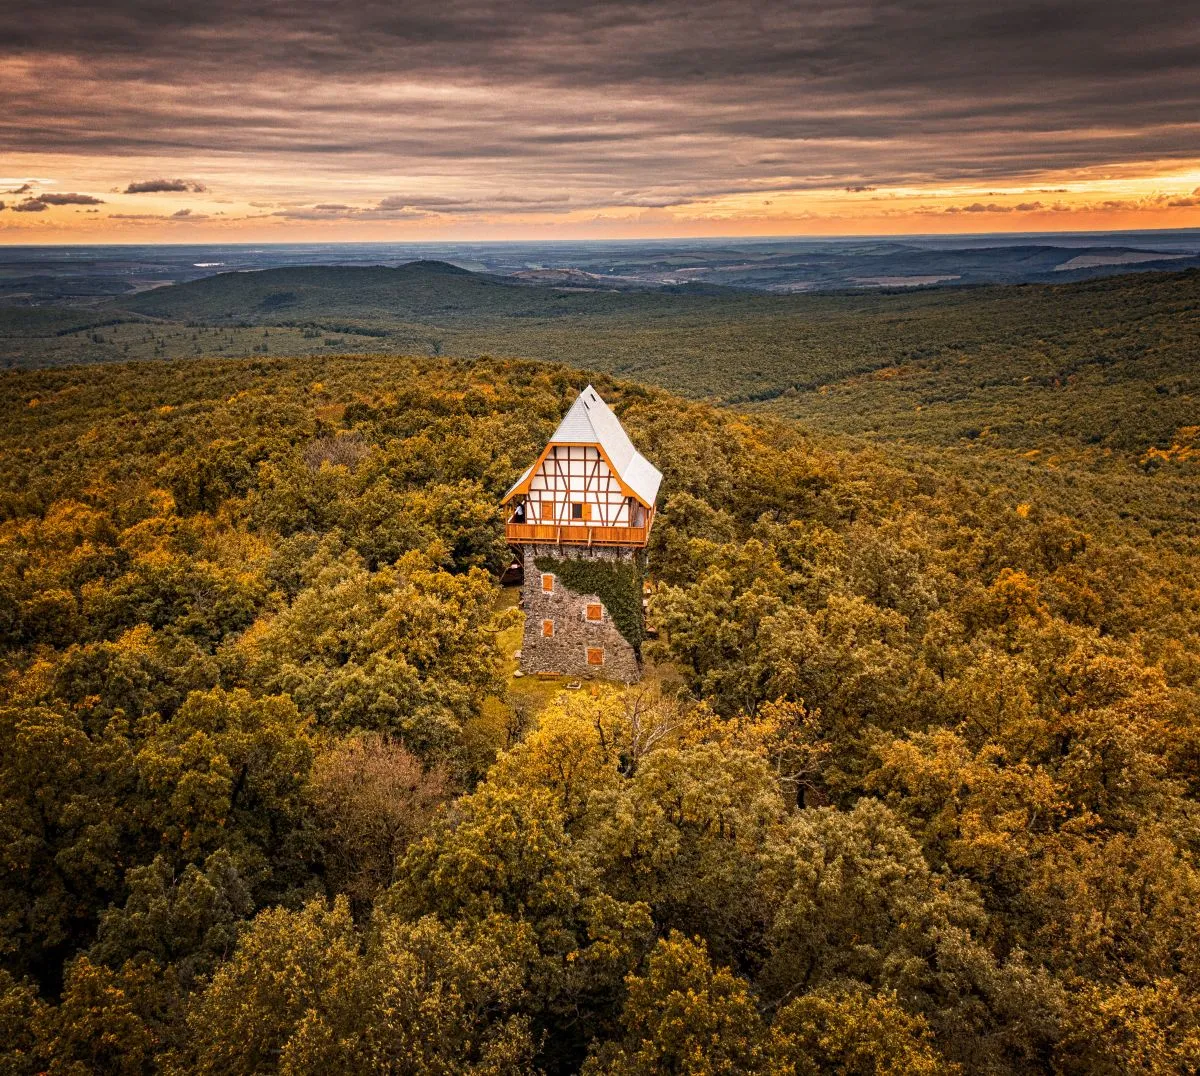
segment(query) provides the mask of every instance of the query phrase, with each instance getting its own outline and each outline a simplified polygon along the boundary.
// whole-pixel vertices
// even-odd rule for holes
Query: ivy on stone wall
[[[596,595],[605,607],[621,635],[638,651],[645,637],[642,603],[643,573],[637,561],[619,561],[584,559],[562,559],[551,557],[537,557],[534,562],[539,571],[553,574],[569,589],[581,595]]]

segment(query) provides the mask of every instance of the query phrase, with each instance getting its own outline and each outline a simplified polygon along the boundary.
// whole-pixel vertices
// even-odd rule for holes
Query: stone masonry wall
[[[522,604],[525,615],[521,668],[527,674],[552,672],[575,678],[600,678],[631,683],[641,680],[642,670],[634,649],[620,633],[598,597],[571,591],[556,575],[552,592],[542,591],[542,574],[534,559],[632,559],[632,550],[609,548],[586,549],[577,547],[525,546],[524,551],[524,580],[522,588]],[[602,604],[601,621],[587,621],[586,606],[591,603]],[[588,648],[602,648],[604,657],[603,665],[589,665]],[[543,636],[544,620],[553,620],[554,630],[552,638]]]

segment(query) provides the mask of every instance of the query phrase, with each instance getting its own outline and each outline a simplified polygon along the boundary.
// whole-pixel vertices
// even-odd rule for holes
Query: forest
[[[1177,1073],[1200,1067],[1200,594],[1194,517],[1178,495],[1196,485],[1195,441],[1173,430],[1150,462],[1135,443],[1113,482],[1137,481],[1142,510],[1110,497],[1085,517],[1074,506],[1095,495],[1082,470],[991,470],[942,446],[904,451],[541,361],[377,355],[198,359],[7,371],[0,380],[0,1073],[37,1073],[837,1074]],[[653,585],[645,683],[571,692],[511,679],[515,613],[496,579],[508,560],[499,501],[590,376],[665,479],[647,565]]]
[[[154,359],[366,354],[533,358],[633,379],[690,397],[795,418],[812,430],[922,446],[952,447],[956,455],[1005,454],[1027,467],[1028,453],[1066,454],[1091,470],[1111,471],[1114,456],[1137,463],[1148,449],[1170,450],[1178,431],[1196,425],[1196,349],[1200,336],[1200,271],[1145,273],[1071,284],[911,289],[891,292],[781,295],[699,285],[624,292],[530,286],[436,262],[417,262],[395,268],[313,266],[223,274],[92,306],[0,306],[0,362],[15,367]]]

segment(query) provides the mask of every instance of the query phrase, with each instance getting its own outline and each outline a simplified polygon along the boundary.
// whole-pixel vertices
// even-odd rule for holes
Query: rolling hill
[[[308,267],[226,274],[148,292],[113,307],[143,317],[219,326],[306,327],[366,334],[369,350],[436,350],[447,355],[502,354],[548,359],[642,379],[688,395],[743,406],[761,406],[832,429],[941,443],[983,437],[1014,450],[1035,448],[1049,436],[1126,452],[1166,446],[1195,409],[1197,347],[1200,343],[1200,271],[1132,275],[1068,284],[795,296],[703,289],[627,292],[565,290],[530,286],[436,262],[419,262],[396,269]]]
[[[596,311],[621,306],[628,297],[606,293],[577,293],[531,286],[516,279],[465,270],[446,262],[425,260],[394,267],[303,266],[221,274],[147,292],[119,301],[120,308],[152,316],[212,322],[282,323],[302,318],[352,318],[375,325],[420,319],[508,317],[552,317],[568,311]]]
[[[1176,534],[1198,531],[1200,512],[1194,478],[1200,343],[1200,271],[1143,272],[1072,283],[784,295],[700,285],[625,291],[546,287],[429,260],[398,267],[296,267],[221,274],[82,309],[41,307],[0,309],[0,354],[10,367],[134,359],[351,354],[526,357],[632,378],[689,396],[793,419],[812,430],[886,445],[892,454],[938,453],[939,466],[960,470],[969,466],[1008,484],[1049,483],[1080,512],[1102,505]]]

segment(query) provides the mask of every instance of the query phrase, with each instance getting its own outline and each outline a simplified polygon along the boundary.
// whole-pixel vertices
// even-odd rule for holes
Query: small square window
[[[583,502],[571,502],[571,520],[587,520],[590,516],[589,505]]]
[[[547,619],[542,621],[542,633],[543,637],[550,638],[554,636],[554,621]]]
[[[586,619],[590,621],[598,621],[602,620],[602,605],[599,603],[589,603],[586,607]]]
[[[542,574],[541,581],[542,591],[546,593],[552,593],[554,588],[554,578],[553,574]]]
[[[597,666],[604,664],[604,652],[602,648],[587,648],[587,664]]]

